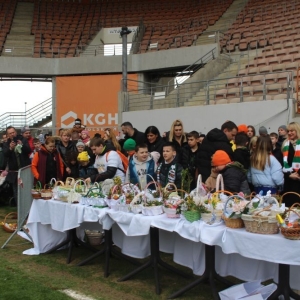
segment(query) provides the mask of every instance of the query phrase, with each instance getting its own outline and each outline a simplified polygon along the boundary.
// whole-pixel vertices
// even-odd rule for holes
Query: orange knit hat
[[[221,150],[217,150],[212,157],[212,162],[213,166],[218,166],[225,165],[231,162],[231,160],[229,156],[225,151]]]
[[[246,124],[242,124],[238,126],[238,132],[245,132],[247,135],[248,129]]]

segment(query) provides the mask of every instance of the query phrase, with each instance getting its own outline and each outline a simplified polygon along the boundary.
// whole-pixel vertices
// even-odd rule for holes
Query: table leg
[[[111,254],[113,254],[126,260],[136,265],[140,265],[140,263],[133,259],[119,252],[112,247],[113,242],[112,239],[112,229],[108,229],[110,230],[104,230],[105,233],[104,237],[105,235],[104,249],[98,250],[97,252],[86,259],[77,264],[77,266],[82,266],[88,263],[94,259],[104,254],[105,256],[104,277],[108,277],[109,275],[109,266]]]
[[[154,271],[156,294],[160,294],[161,290],[159,278],[158,266],[160,265],[165,268],[169,270],[185,277],[190,277],[189,275],[179,270],[163,261],[160,257],[159,246],[159,229],[154,227],[150,227],[150,246],[151,250],[150,259],[145,263],[133,271],[119,279],[119,282],[128,280],[129,279],[140,272],[149,267],[152,267]]]
[[[276,291],[267,299],[277,299],[282,294],[285,300],[289,300],[291,296],[294,300],[300,300],[300,295],[297,294],[291,289],[290,284],[290,265],[280,264],[278,266],[278,283]]]
[[[208,281],[210,285],[212,290],[213,298],[217,300],[220,299],[218,293],[215,283],[215,280],[222,281],[220,282],[224,283],[229,286],[233,285],[234,284],[230,282],[216,273],[215,268],[215,246],[205,245],[205,270],[202,276],[190,284],[169,296],[168,299],[173,299],[178,297],[196,286],[203,282]]]

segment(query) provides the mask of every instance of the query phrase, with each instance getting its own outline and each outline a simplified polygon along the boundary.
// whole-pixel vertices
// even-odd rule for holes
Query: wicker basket
[[[233,229],[242,228],[244,227],[244,223],[242,219],[240,218],[228,218],[224,215],[222,215],[222,219],[224,220],[226,227],[233,228]]]
[[[53,195],[52,194],[52,189],[46,187],[48,186],[46,185],[45,184],[44,189],[41,190],[41,199],[46,200],[47,200],[51,199]]]
[[[187,221],[192,222],[200,220],[201,216],[201,213],[198,211],[184,211],[184,213],[183,214]]]
[[[280,227],[281,234],[286,238],[288,239],[295,240],[300,240],[300,227]],[[300,206],[300,203],[294,203],[287,212],[287,217],[292,212],[296,214],[300,217],[300,215],[296,209],[295,208]]]
[[[163,207],[164,212],[165,212],[167,217],[170,218],[179,218],[180,216],[180,214],[176,214],[176,208],[173,208]]]
[[[101,244],[103,240],[104,234],[102,232],[90,230],[85,230],[85,231],[89,244],[93,246],[96,246]]]
[[[42,189],[40,181],[37,181],[35,188],[34,187],[31,191],[31,194],[33,199],[40,199],[41,197],[41,189]]]
[[[11,233],[15,232],[17,228],[17,223],[8,223],[8,220],[13,220],[17,219],[17,213],[15,212],[10,212],[12,213],[8,213],[5,217],[3,223],[3,228],[6,232]]]
[[[277,221],[275,216],[269,216],[249,215],[243,214],[242,217],[242,221],[243,220],[245,225],[246,231],[254,233],[265,234],[275,234],[279,232]]]

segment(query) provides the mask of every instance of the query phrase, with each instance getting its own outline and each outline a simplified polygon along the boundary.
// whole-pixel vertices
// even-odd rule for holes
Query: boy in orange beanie
[[[224,182],[224,186],[225,190],[234,193],[242,192],[245,194],[250,194],[250,189],[247,180],[247,172],[242,165],[238,162],[233,162],[225,151],[221,150],[217,150],[212,157],[212,164],[214,167],[214,171],[222,174]]]

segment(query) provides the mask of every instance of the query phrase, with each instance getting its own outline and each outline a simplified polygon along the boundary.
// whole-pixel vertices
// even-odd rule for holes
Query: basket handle
[[[51,187],[52,188],[50,184],[45,184],[44,186],[44,190],[50,189],[51,191]]]
[[[66,180],[66,186],[71,186],[75,184],[75,179],[71,177],[67,177]]]
[[[56,178],[51,178],[50,182],[49,183],[50,186],[55,186],[56,181],[57,182]]]
[[[167,184],[164,189],[165,193],[166,192],[168,191],[168,187],[171,186],[173,186],[175,188],[175,192],[178,192],[178,190],[175,184],[173,183],[167,183]]]
[[[182,195],[183,200],[185,195],[188,195],[187,191],[186,191],[182,189],[177,189],[177,192],[182,192],[183,194],[184,195],[183,197]]]
[[[271,206],[272,205],[268,206],[262,209],[257,210],[259,211],[254,212],[253,216],[254,214],[254,216],[258,215],[262,212],[265,211],[269,211],[271,207]]]
[[[54,185],[54,187],[61,186],[65,186],[64,182],[60,181],[56,181]]]
[[[240,200],[244,200],[249,202],[250,204],[250,201],[245,199],[245,198],[239,195],[235,194],[236,195],[231,195],[227,200],[224,206],[224,210],[226,213],[226,209],[229,202],[230,201],[235,198],[239,198]]]
[[[221,190],[224,191],[224,183],[223,176],[220,174],[218,174],[216,181],[216,192],[219,192],[220,184],[221,186]]]
[[[279,201],[279,205],[281,205],[283,200],[283,198],[285,195],[292,194],[297,195],[300,199],[300,194],[299,194],[295,192],[288,192],[284,193],[280,198]]]
[[[3,224],[4,223],[5,224],[6,223],[6,219],[11,215],[13,215],[17,218],[18,217],[17,212],[11,212],[9,213],[5,216]]]
[[[41,183],[42,182],[38,181],[37,180],[35,189],[37,190],[41,190],[42,188]]]
[[[287,211],[288,215],[290,212],[293,212],[299,216],[300,218],[300,215],[295,208],[300,206],[300,203],[294,203]]]
[[[234,194],[228,191],[224,190],[220,190],[215,192],[211,195],[213,196],[217,195],[221,193],[225,193],[231,196],[236,196]]]
[[[84,187],[85,185],[85,191],[87,188],[87,186],[84,180],[80,179],[79,179],[74,183],[73,190],[76,191],[76,187],[78,183],[83,183]]]
[[[198,198],[199,196],[199,190],[201,186],[202,188],[202,176],[203,175],[199,174],[197,180],[196,195]]]

